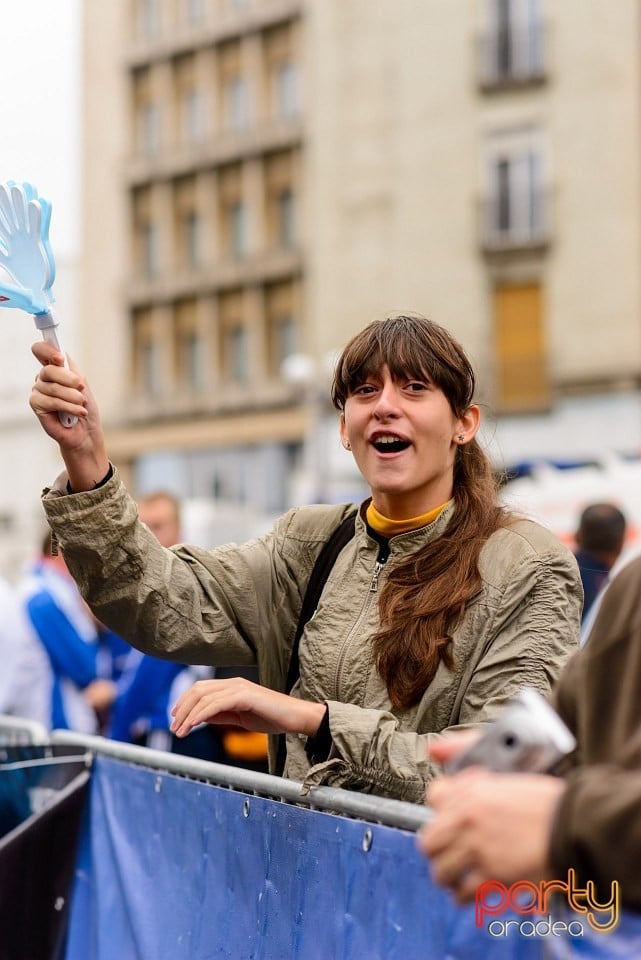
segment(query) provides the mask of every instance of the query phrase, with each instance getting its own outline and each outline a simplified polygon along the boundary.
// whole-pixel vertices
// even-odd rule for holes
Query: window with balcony
[[[488,0],[487,28],[482,38],[480,74],[481,84],[487,88],[537,82],[544,79],[546,70],[544,54],[544,31],[540,0]]]
[[[486,251],[524,247],[528,248],[544,246],[549,239],[548,208],[549,204],[543,186],[541,152],[535,148],[527,146],[494,151],[489,160],[488,191],[483,205],[482,226],[482,245]]]

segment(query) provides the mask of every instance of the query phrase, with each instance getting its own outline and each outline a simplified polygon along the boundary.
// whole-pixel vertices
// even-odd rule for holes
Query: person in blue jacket
[[[211,670],[167,661],[130,649],[124,670],[118,682],[118,695],[114,702],[109,734],[112,739],[185,754],[212,761],[225,761],[224,751],[221,745],[219,732],[208,725],[194,731],[185,741],[179,742],[169,730],[171,721],[170,710],[180,695],[196,681],[211,676]],[[169,491],[159,490],[142,496],[138,502],[139,516],[163,546],[172,546],[180,541],[181,533],[180,503]]]
[[[46,722],[51,729],[69,729],[88,734],[100,733],[102,724],[117,691],[112,678],[112,658],[113,640],[107,641],[112,635],[99,624],[84,601],[60,553],[53,555],[49,532],[43,539],[41,556],[34,562],[18,586],[17,592],[31,637],[46,652],[44,681],[48,700]]]

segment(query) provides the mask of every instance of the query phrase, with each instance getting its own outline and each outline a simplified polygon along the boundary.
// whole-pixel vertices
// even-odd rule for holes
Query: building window
[[[246,205],[241,201],[237,201],[231,204],[229,212],[229,224],[230,234],[229,238],[230,248],[230,252],[235,259],[242,259],[246,256],[247,250],[247,214]]]
[[[137,34],[140,39],[147,40],[152,40],[158,38],[161,32],[161,17],[160,0],[138,0],[137,7]]]
[[[288,357],[298,353],[298,331],[296,322],[290,314],[276,318],[272,325],[271,350],[273,371],[277,376],[281,375],[283,363]]]
[[[185,265],[191,268],[198,268],[202,263],[202,228],[201,219],[195,211],[190,211],[185,216],[182,223],[184,260]]]
[[[298,85],[298,72],[293,62],[285,62],[278,65],[275,72],[274,83],[275,105],[277,115],[285,120],[294,117],[299,113]]]
[[[301,310],[300,290],[297,284],[290,281],[286,281],[266,285],[264,298],[267,336],[269,374],[278,380],[283,376],[282,363],[289,357],[300,351],[298,318]]]
[[[205,9],[204,4],[204,0],[184,0],[185,8],[185,15],[187,23],[192,26],[198,26],[204,22],[204,15]]]
[[[178,345],[179,379],[189,390],[194,391],[202,389],[204,381],[203,372],[203,355],[201,339],[195,330],[185,330],[180,335]]]
[[[486,249],[499,249],[520,246],[538,246],[549,240],[549,232],[546,195],[542,183],[542,159],[539,150],[527,147],[494,151],[489,163],[489,191],[485,206],[483,221],[483,244]]]
[[[288,249],[294,246],[295,240],[295,204],[293,191],[290,189],[285,189],[279,193],[277,202],[278,208],[278,241],[280,247]]]
[[[488,22],[490,26],[483,43],[482,80],[487,86],[529,82],[543,79],[545,71],[544,58],[544,32],[539,0],[489,0]]]
[[[498,285],[494,292],[494,314],[496,357],[496,374],[494,380],[497,393],[495,401],[498,410],[504,413],[536,411],[548,408],[552,399],[544,329],[542,301],[542,290],[538,282],[519,285]]]
[[[141,229],[141,244],[142,266],[143,273],[148,277],[153,277],[157,275],[159,271],[160,261],[160,243],[159,230],[156,224],[152,222],[146,222]]]
[[[191,143],[196,143],[200,142],[204,139],[205,127],[205,118],[204,99],[201,91],[194,89],[190,89],[184,94],[182,113],[183,117],[184,135],[186,142]]]
[[[249,93],[247,81],[244,77],[236,76],[230,79],[226,86],[227,116],[230,128],[237,130],[245,129],[248,126],[250,117],[249,104]]]
[[[157,345],[152,341],[148,341],[141,345],[140,352],[140,363],[141,385],[144,393],[149,396],[157,396],[160,392],[160,380],[158,366],[158,352]]]
[[[147,397],[159,396],[161,392],[160,354],[154,335],[154,329],[152,317],[149,311],[140,311],[135,314],[133,319],[134,345],[133,355],[134,363],[134,380],[140,393]]]
[[[177,382],[191,392],[200,390],[204,382],[204,356],[203,345],[198,325],[198,307],[196,299],[188,299],[176,303],[174,317],[174,347],[175,369]]]
[[[141,106],[139,112],[139,144],[141,152],[150,155],[156,152],[160,146],[160,109],[156,103],[149,101]]]
[[[243,326],[239,324],[227,329],[225,340],[225,367],[229,380],[233,383],[241,385],[246,384],[249,378],[249,366],[247,332]]]
[[[200,337],[193,331],[185,339],[183,343],[184,365],[185,380],[192,389],[198,390],[203,387],[202,349]]]

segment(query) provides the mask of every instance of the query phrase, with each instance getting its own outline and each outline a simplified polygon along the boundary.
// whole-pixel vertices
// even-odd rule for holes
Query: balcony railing
[[[480,88],[487,91],[526,85],[540,84],[546,80],[549,74],[548,52],[549,44],[548,28],[541,23],[534,23],[505,30],[494,30],[480,35],[477,39],[477,75]]]
[[[551,220],[551,200],[549,191],[540,191],[523,198],[523,204],[513,204],[513,209],[508,211],[495,199],[483,198],[479,204],[479,241],[482,251],[487,254],[524,251],[543,250],[549,246],[552,237]]]

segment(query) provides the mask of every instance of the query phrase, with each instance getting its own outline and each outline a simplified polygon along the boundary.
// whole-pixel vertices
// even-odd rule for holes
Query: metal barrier
[[[16,746],[47,745],[50,741],[50,735],[47,729],[39,722],[13,716],[0,714],[0,746]]]
[[[26,903],[33,915],[51,916],[50,903],[69,905],[65,960],[117,960],[126,955],[148,960],[209,960],[213,955],[228,960],[269,960],[281,956],[296,960],[450,960],[541,960],[584,956],[612,960],[614,946],[624,945],[620,956],[637,956],[641,947],[641,920],[623,916],[615,937],[589,936],[577,943],[510,933],[500,934],[477,927],[473,908],[460,908],[434,882],[412,835],[431,815],[423,806],[327,787],[314,787],[305,793],[300,782],[68,731],[47,732],[38,724],[0,715],[0,743],[9,755],[8,738],[39,744],[17,762],[4,767],[6,774],[33,774],[47,756],[53,777],[57,763],[77,763],[92,769],[79,775],[73,789],[51,791],[44,806],[5,838],[0,854],[0,905],[5,904],[5,930]],[[19,960],[64,960],[48,946],[67,927],[66,916],[42,928],[38,945],[17,943],[11,956]],[[33,904],[33,877],[43,875],[42,849],[59,867],[56,877],[45,879]],[[27,861],[21,842],[27,843],[32,861]],[[79,830],[78,848],[68,841]],[[30,925],[24,920],[20,937]],[[63,850],[54,847],[63,838]]]
[[[427,861],[417,849],[413,831],[425,820],[423,807],[319,786],[303,796],[300,784],[258,773],[62,732],[54,736],[56,750],[67,744],[94,751],[90,793],[79,844],[65,960],[120,960],[123,956],[149,960],[223,960],[386,960],[542,960],[541,942],[495,940],[475,925],[473,907],[461,908],[431,878]]]
[[[97,754],[198,780],[261,797],[304,806],[314,810],[328,812],[416,832],[430,817],[429,809],[420,805],[327,787],[313,787],[304,795],[300,783],[275,776],[155,750],[121,743],[96,736],[80,735],[73,732],[60,730],[52,732],[50,740],[53,744],[80,746]]]

